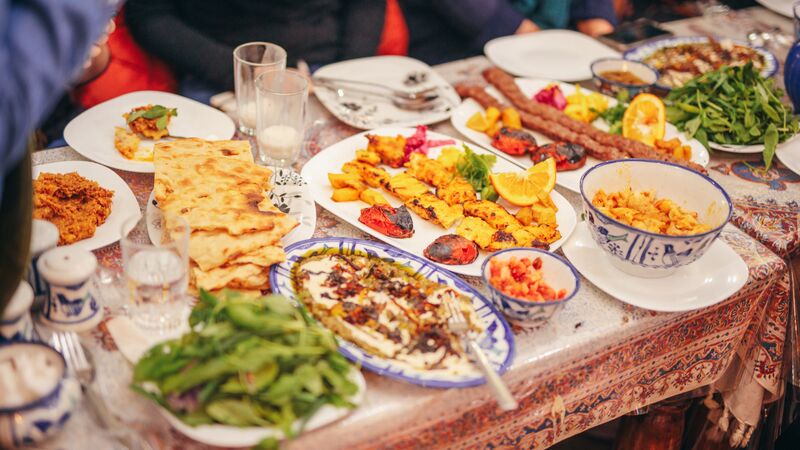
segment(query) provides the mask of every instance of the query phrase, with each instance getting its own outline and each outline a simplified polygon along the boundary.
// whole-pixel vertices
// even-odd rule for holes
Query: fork
[[[485,377],[501,409],[507,411],[516,409],[518,405],[509,390],[500,377],[491,366],[483,351],[480,347],[465,318],[457,303],[456,299],[450,296],[444,302],[448,315],[448,322],[450,330],[460,337],[467,344],[467,348],[477,362]]]
[[[335,89],[345,85],[360,86],[363,88],[381,89],[393,96],[403,100],[411,101],[430,100],[433,95],[435,99],[435,94],[438,89],[437,85],[415,91],[405,91],[392,88],[382,84],[373,82],[343,79],[327,77],[313,77],[312,79],[315,85]]]
[[[95,422],[111,437],[127,448],[133,450],[153,450],[151,446],[143,439],[123,425],[111,412],[104,400],[93,385],[94,371],[80,342],[78,335],[74,332],[67,332],[55,331],[51,338],[51,345],[63,355],[67,365],[67,369],[75,374],[81,386],[88,404],[95,418]]]

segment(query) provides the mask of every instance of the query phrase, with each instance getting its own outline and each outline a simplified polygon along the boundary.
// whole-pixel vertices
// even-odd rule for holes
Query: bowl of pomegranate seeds
[[[496,252],[484,262],[482,269],[483,277],[488,287],[492,300],[510,319],[521,321],[541,323],[545,322],[579,291],[580,283],[578,273],[571,263],[561,257],[547,251],[534,248],[511,248]]]

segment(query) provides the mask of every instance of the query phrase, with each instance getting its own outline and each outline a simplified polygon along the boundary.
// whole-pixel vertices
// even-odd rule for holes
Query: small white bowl
[[[0,448],[11,448],[40,442],[57,433],[66,423],[81,397],[81,386],[74,376],[69,373],[63,356],[55,349],[43,343],[33,342],[16,342],[0,345],[0,360],[9,355],[22,353],[29,354],[41,353],[45,354],[48,362],[57,366],[60,376],[54,383],[45,390],[47,393],[33,400],[23,404],[7,405],[0,406]]]
[[[628,91],[631,99],[640,93],[649,91],[656,83],[659,78],[659,73],[651,67],[643,63],[639,62],[616,58],[606,58],[594,61],[590,67],[595,82],[599,91],[605,94],[613,96],[623,89]],[[643,81],[643,84],[630,84],[608,79],[601,74],[608,71],[624,71],[629,72]]]
[[[498,308],[510,319],[538,324],[543,324],[562,308],[566,302],[573,298],[580,288],[580,280],[576,269],[566,259],[544,250],[533,248],[511,248],[495,252],[486,259],[482,266],[482,275],[490,294],[491,299]],[[512,257],[522,258],[527,257],[533,259],[539,257],[542,261],[542,272],[544,281],[555,290],[566,289],[566,294],[563,299],[541,302],[516,298],[508,295],[493,286],[490,281],[490,261],[508,259]]]
[[[655,278],[667,276],[679,267],[693,262],[703,255],[731,217],[733,210],[730,198],[724,189],[708,176],[676,164],[646,159],[627,159],[603,162],[587,170],[581,178],[580,189],[587,223],[594,241],[608,254],[613,265],[624,272],[638,277]],[[590,201],[601,188],[607,193],[623,191],[629,187],[634,191],[655,191],[656,197],[670,199],[685,210],[697,212],[699,220],[712,226],[712,230],[700,234],[685,236],[674,236],[648,232],[620,222],[600,212]]]

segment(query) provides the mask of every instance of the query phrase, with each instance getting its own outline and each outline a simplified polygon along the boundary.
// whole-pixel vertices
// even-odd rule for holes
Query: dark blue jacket
[[[400,2],[409,30],[409,56],[416,58],[431,64],[436,64],[464,58],[481,54],[485,43],[497,37],[513,34],[525,17],[506,0],[401,0]],[[605,18],[615,25],[617,20],[614,13],[612,0],[573,0],[570,13],[572,22],[589,18]]]

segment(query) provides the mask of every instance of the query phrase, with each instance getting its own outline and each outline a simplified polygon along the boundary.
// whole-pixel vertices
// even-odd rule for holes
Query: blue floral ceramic
[[[795,112],[800,111],[800,41],[796,41],[790,50],[786,58],[784,65],[784,82],[788,96],[792,100]]]
[[[707,176],[677,164],[643,159],[625,159],[605,162],[591,168],[582,176],[580,186],[585,216],[592,237],[605,252],[612,256],[611,261],[616,267],[630,274],[645,277],[658,277],[667,276],[677,268],[693,262],[703,255],[728,221],[732,213],[732,206],[729,196],[721,186]],[[658,198],[669,198],[685,209],[698,212],[700,221],[711,224],[713,228],[705,233],[688,236],[672,236],[653,233],[631,227],[601,213],[591,202],[596,192],[601,189],[608,193],[621,191],[630,186],[634,191],[654,190]]]
[[[55,387],[43,396],[29,403],[10,407],[0,407],[0,448],[9,448],[33,444],[42,441],[58,432],[68,420],[73,410],[79,402],[81,395],[81,390],[78,381],[67,371],[66,364],[60,353],[48,345],[41,343],[26,342],[0,345],[0,360],[6,355],[15,352],[23,352],[27,353],[42,352],[60,368],[61,376]]]
[[[48,251],[39,258],[37,265],[40,275],[47,281],[48,297],[39,319],[51,328],[75,331],[82,331],[92,329],[102,319],[103,311],[93,293],[93,282],[97,264],[96,258],[91,251],[70,247],[59,247]]]
[[[25,281],[21,281],[11,299],[6,307],[0,320],[0,343],[11,342],[21,342],[25,341],[38,340],[38,336],[33,325],[31,317],[30,310],[34,297],[33,288]]]
[[[661,39],[644,43],[628,50],[623,53],[623,58],[630,60],[642,62],[651,55],[660,49],[693,43],[704,43],[709,41],[709,38],[705,36],[680,36]],[[762,76],[766,77],[770,77],[777,73],[778,67],[778,60],[773,54],[761,47],[753,47],[762,57],[764,61],[764,66],[761,71]],[[731,40],[735,44],[748,47],[752,47],[749,43],[741,41]],[[667,90],[672,88],[666,85],[657,83],[657,87]]]
[[[485,331],[478,341],[489,361],[498,373],[502,374],[510,367],[514,353],[514,338],[507,322],[491,303],[457,276],[425,260],[386,244],[358,239],[331,237],[305,240],[292,244],[285,248],[287,258],[285,262],[271,266],[270,281],[273,292],[286,296],[302,307],[297,297],[291,277],[291,268],[299,261],[315,250],[338,249],[345,251],[361,251],[374,256],[410,267],[414,272],[427,278],[452,287],[471,297],[477,315],[483,322]],[[482,384],[486,381],[477,369],[470,373],[455,373],[439,370],[435,371],[413,370],[382,358],[374,356],[357,346],[344,340],[340,340],[340,352],[349,359],[360,364],[365,368],[385,376],[428,387],[447,388],[472,386]]]
[[[571,263],[559,256],[543,250],[531,248],[512,248],[493,253],[482,265],[483,278],[489,290],[492,299],[496,306],[500,308],[505,315],[511,319],[538,326],[545,323],[570,300],[579,292],[580,284],[578,273]],[[504,260],[513,256],[520,258],[527,257],[532,259],[538,257],[542,259],[542,268],[544,279],[555,290],[566,289],[566,295],[563,299],[546,302],[536,302],[516,298],[505,294],[493,286],[490,282],[489,263],[494,259]]]

